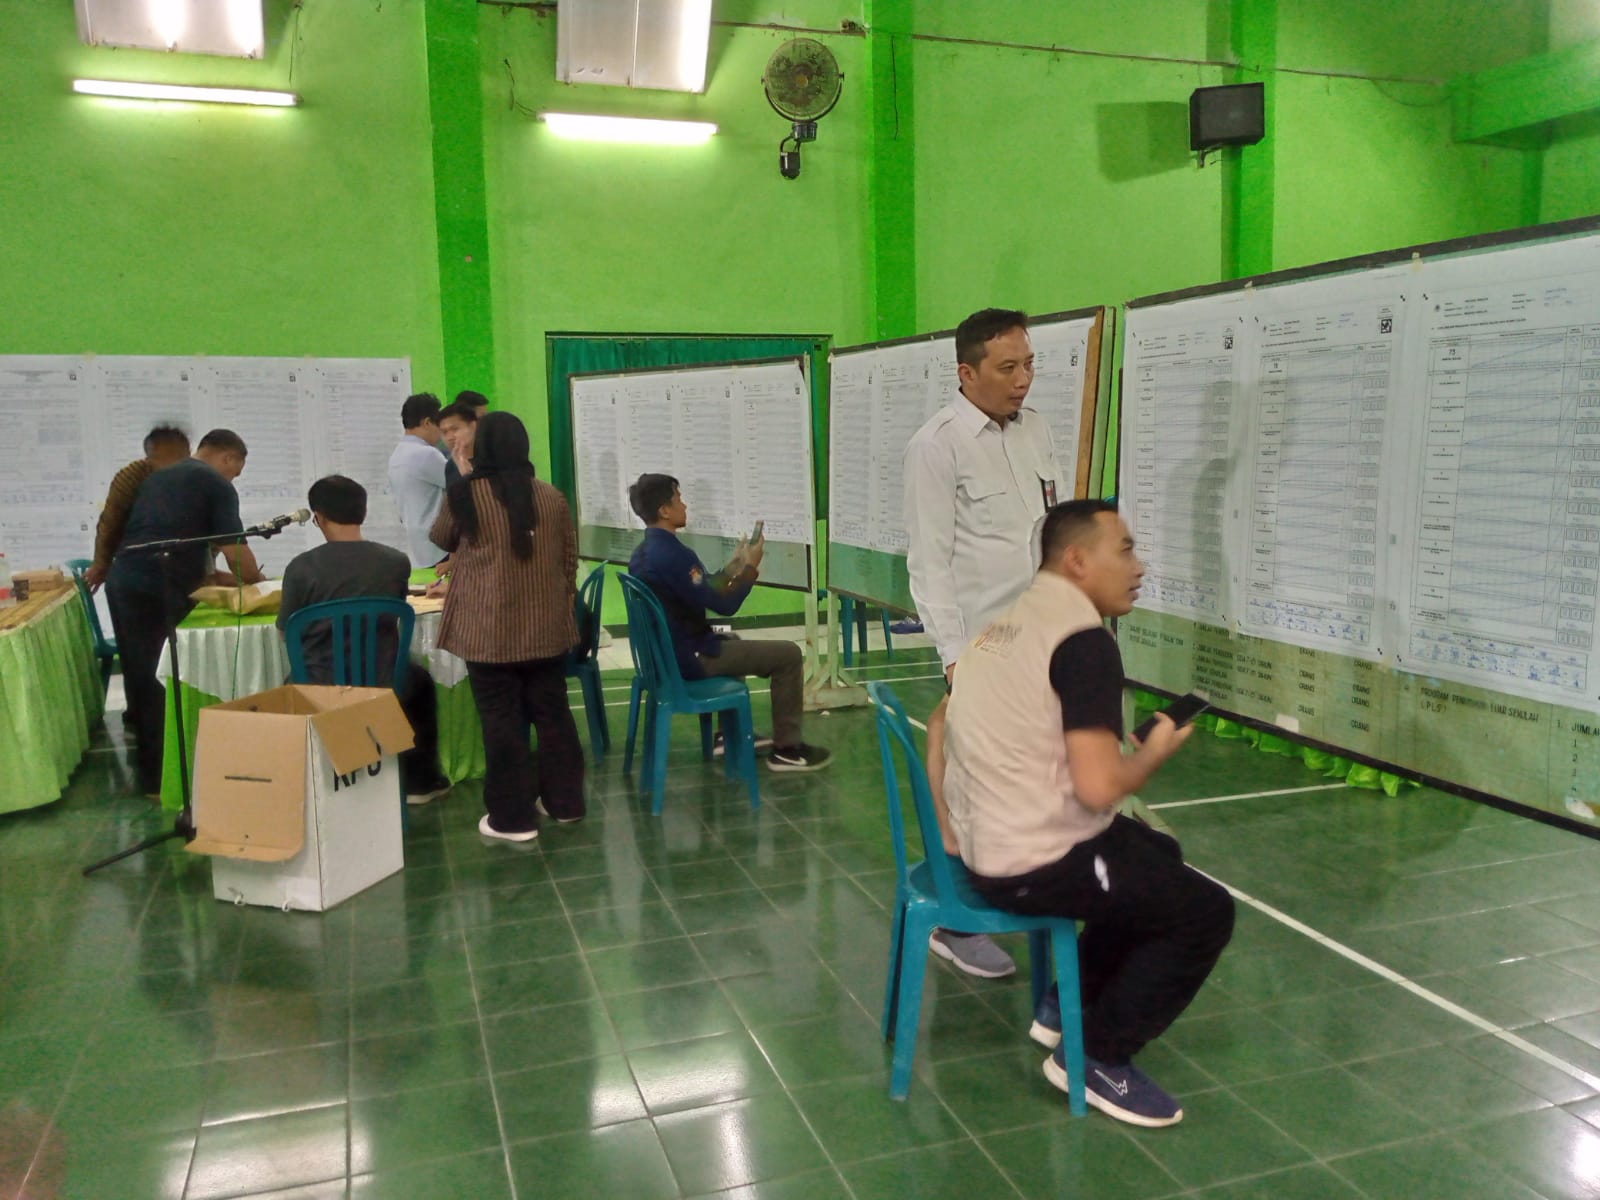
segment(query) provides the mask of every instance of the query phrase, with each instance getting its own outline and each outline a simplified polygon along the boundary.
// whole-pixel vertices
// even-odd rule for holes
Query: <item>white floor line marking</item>
[[[1341,782],[1327,784],[1269,790],[1204,798],[1174,801],[1145,805],[1152,810],[1157,810],[1211,804],[1229,801],[1250,799],[1342,789],[1346,788],[1346,784]]]
[[[925,732],[927,731],[927,725],[918,720],[909,716],[905,719],[912,725]]]
[[[1217,878],[1195,868],[1200,873],[1226,889],[1233,897],[1391,983],[1399,986],[1431,1004],[1579,1081],[1592,1090],[1600,1092],[1600,1078],[1416,983],[1390,968],[1332,939],[1268,904],[1253,897]]]

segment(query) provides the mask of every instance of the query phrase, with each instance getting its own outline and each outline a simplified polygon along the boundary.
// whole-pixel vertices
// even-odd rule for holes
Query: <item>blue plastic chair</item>
[[[317,682],[311,679],[304,657],[304,634],[311,623],[325,620],[331,623],[334,686],[379,687],[378,630],[384,619],[393,618],[397,623],[398,645],[391,686],[398,695],[403,690],[416,614],[406,601],[391,597],[361,597],[317,603],[297,610],[287,620],[283,631],[290,664],[291,682],[302,684]]]
[[[852,667],[853,656],[851,633],[853,627],[856,631],[859,639],[859,652],[865,655],[868,647],[868,605],[863,601],[856,601],[853,597],[840,596],[840,622],[843,641],[843,666]],[[893,662],[893,653],[889,614],[887,610],[879,609],[883,628],[888,659]]]
[[[596,761],[600,760],[610,745],[610,736],[597,656],[599,644],[605,576],[603,565],[592,570],[578,590],[576,605],[576,616],[579,633],[579,643],[567,657],[566,677],[578,679],[583,697],[592,748]]]
[[[619,575],[627,610],[630,646],[650,699],[646,706],[641,786],[651,791],[653,816],[662,814],[667,754],[671,717],[681,713],[701,716],[702,757],[711,758],[711,714],[726,714],[724,767],[727,777],[744,779],[753,810],[760,806],[754,749],[753,724],[748,686],[741,679],[713,678],[684,681],[677,665],[664,609],[649,587],[629,574]],[[634,740],[637,709],[630,709],[629,747]]]
[[[103,688],[108,688],[117,654],[116,642],[105,637],[94,600],[85,577],[87,569],[92,565],[90,559],[73,559],[67,561],[66,565],[71,574],[85,609],[95,648],[95,653],[101,667]]]
[[[1076,922],[1066,918],[1029,917],[998,910],[979,897],[960,858],[945,854],[925,770],[903,708],[887,683],[869,682],[868,693],[877,710],[876,721],[897,870],[896,902],[891,935],[890,960],[881,1028],[883,1037],[894,1041],[890,1092],[893,1099],[904,1099],[909,1092],[930,934],[937,926],[982,934],[1028,933],[1032,991],[1035,1006],[1048,987],[1052,957],[1061,1005],[1063,1048],[1069,1082],[1068,1104],[1073,1115],[1083,1115],[1086,1110]],[[925,860],[909,868],[901,802],[903,786],[895,752],[897,745],[909,780]]]

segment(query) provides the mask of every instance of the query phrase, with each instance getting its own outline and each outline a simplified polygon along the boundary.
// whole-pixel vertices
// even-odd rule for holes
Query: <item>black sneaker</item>
[[[771,750],[774,744],[771,735],[757,734],[754,738],[754,749],[758,754]],[[713,758],[723,757],[725,753],[724,735],[719,730],[714,737],[712,753]]]
[[[774,747],[766,761],[767,769],[776,772],[806,772],[818,770],[828,765],[831,760],[831,753],[824,748],[805,744],[792,747]]]
[[[429,779],[407,783],[405,787],[406,803],[414,806],[426,804],[449,791],[452,785],[448,778],[441,774]]]
[[[1178,1102],[1130,1063],[1119,1066],[1107,1065],[1085,1056],[1085,1090],[1087,1103],[1116,1119],[1133,1125],[1150,1128],[1170,1126],[1182,1121],[1183,1111]],[[1062,1049],[1058,1048],[1043,1064],[1044,1074],[1052,1085],[1063,1091],[1069,1090]]]

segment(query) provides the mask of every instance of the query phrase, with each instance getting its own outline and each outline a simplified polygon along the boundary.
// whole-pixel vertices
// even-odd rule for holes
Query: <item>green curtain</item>
[[[560,333],[547,335],[549,430],[551,454],[551,481],[576,505],[569,380],[575,374],[755,360],[807,355],[812,397],[814,486],[819,514],[826,512],[827,399],[827,356],[830,339],[817,335],[617,335]]]

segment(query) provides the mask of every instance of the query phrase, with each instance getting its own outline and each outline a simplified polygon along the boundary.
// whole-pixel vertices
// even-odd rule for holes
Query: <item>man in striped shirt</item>
[[[143,441],[144,457],[126,465],[113,478],[98,522],[92,563],[84,575],[91,588],[97,591],[110,571],[112,559],[121,544],[128,517],[140,487],[153,472],[190,457],[190,443],[187,434],[176,426],[158,425],[149,432]]]

